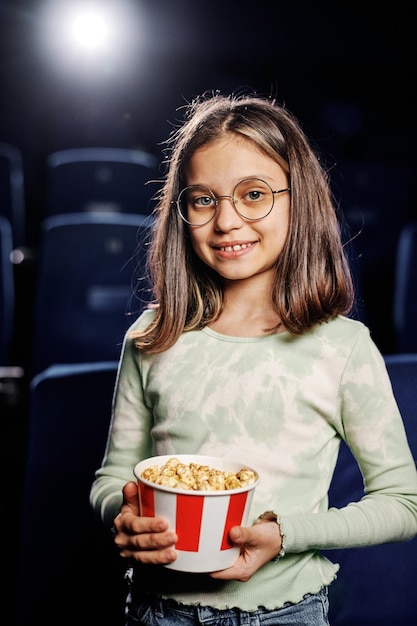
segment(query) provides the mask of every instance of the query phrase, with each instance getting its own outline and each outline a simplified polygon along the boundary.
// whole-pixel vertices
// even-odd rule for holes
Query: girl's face
[[[214,218],[208,223],[202,226],[189,226],[189,233],[193,248],[198,257],[226,280],[256,281],[272,279],[273,267],[284,246],[289,226],[290,196],[288,192],[274,194],[274,205],[272,210],[265,218],[255,221],[247,221],[237,213],[230,198],[221,198]],[[236,185],[244,179],[254,177],[266,181],[273,190],[281,190],[289,187],[287,177],[283,169],[271,158],[261,151],[249,140],[230,134],[224,138],[215,140],[196,151],[190,161],[186,185],[203,185],[211,190],[215,196],[231,196]]]

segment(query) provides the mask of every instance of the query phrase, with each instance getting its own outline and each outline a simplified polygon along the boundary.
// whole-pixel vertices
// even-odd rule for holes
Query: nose
[[[240,227],[243,221],[239,214],[237,212],[233,200],[233,196],[225,195],[216,197],[217,208],[216,213],[214,218],[216,230],[224,232]],[[220,202],[223,200],[228,200],[228,202]]]

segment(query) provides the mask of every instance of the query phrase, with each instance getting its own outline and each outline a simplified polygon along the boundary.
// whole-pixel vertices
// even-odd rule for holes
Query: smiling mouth
[[[228,252],[235,251],[243,250],[248,248],[254,245],[253,243],[245,243],[241,244],[237,244],[229,246],[219,247],[218,248],[219,250]]]

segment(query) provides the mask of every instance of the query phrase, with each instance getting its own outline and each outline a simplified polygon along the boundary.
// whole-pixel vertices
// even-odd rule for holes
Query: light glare
[[[70,28],[71,35],[74,42],[81,47],[87,50],[95,50],[102,47],[107,43],[109,32],[108,25],[104,17],[93,11],[85,11],[74,16]]]
[[[45,0],[41,17],[39,21],[39,45],[49,65],[57,70],[62,79],[72,76],[78,81],[86,79],[90,86],[97,81],[113,79],[124,80],[134,65],[136,72],[140,61],[139,49],[143,47],[143,29],[140,12],[134,10],[130,0]]]

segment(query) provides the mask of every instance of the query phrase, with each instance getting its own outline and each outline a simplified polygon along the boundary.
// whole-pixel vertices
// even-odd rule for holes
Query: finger
[[[156,533],[146,533],[134,535],[119,533],[115,539],[115,543],[118,548],[121,557],[135,560],[142,563],[165,564],[172,562],[178,557],[174,547],[178,539],[176,533],[169,531]]]
[[[236,545],[243,545],[249,542],[249,538],[247,530],[245,527],[235,526],[230,529],[229,536],[230,540]]]
[[[165,565],[171,563],[176,560],[177,556],[176,551],[172,548],[167,548],[167,549],[156,551],[157,550],[149,551],[134,551],[124,550],[120,551],[120,556],[127,559],[134,560],[143,564]]]
[[[129,506],[132,512],[139,516],[139,503],[138,488],[136,482],[130,481],[124,485],[122,492],[123,492],[123,503]]]
[[[255,567],[251,560],[247,560],[245,556],[241,555],[233,566],[229,568],[215,572],[210,572],[210,577],[221,580],[237,580],[243,582],[247,582],[258,568],[259,567]]]
[[[119,548],[134,551],[145,551],[166,549],[174,547],[177,540],[177,535],[171,531],[166,532],[134,534],[134,535],[121,533],[116,537],[115,542]]]
[[[133,514],[130,512],[122,512],[115,521],[115,526],[117,523],[118,530],[124,532],[129,535],[156,534],[167,533],[169,526],[166,519],[158,517],[143,517]],[[172,533],[172,536],[176,538],[175,541],[177,541],[177,535]]]

